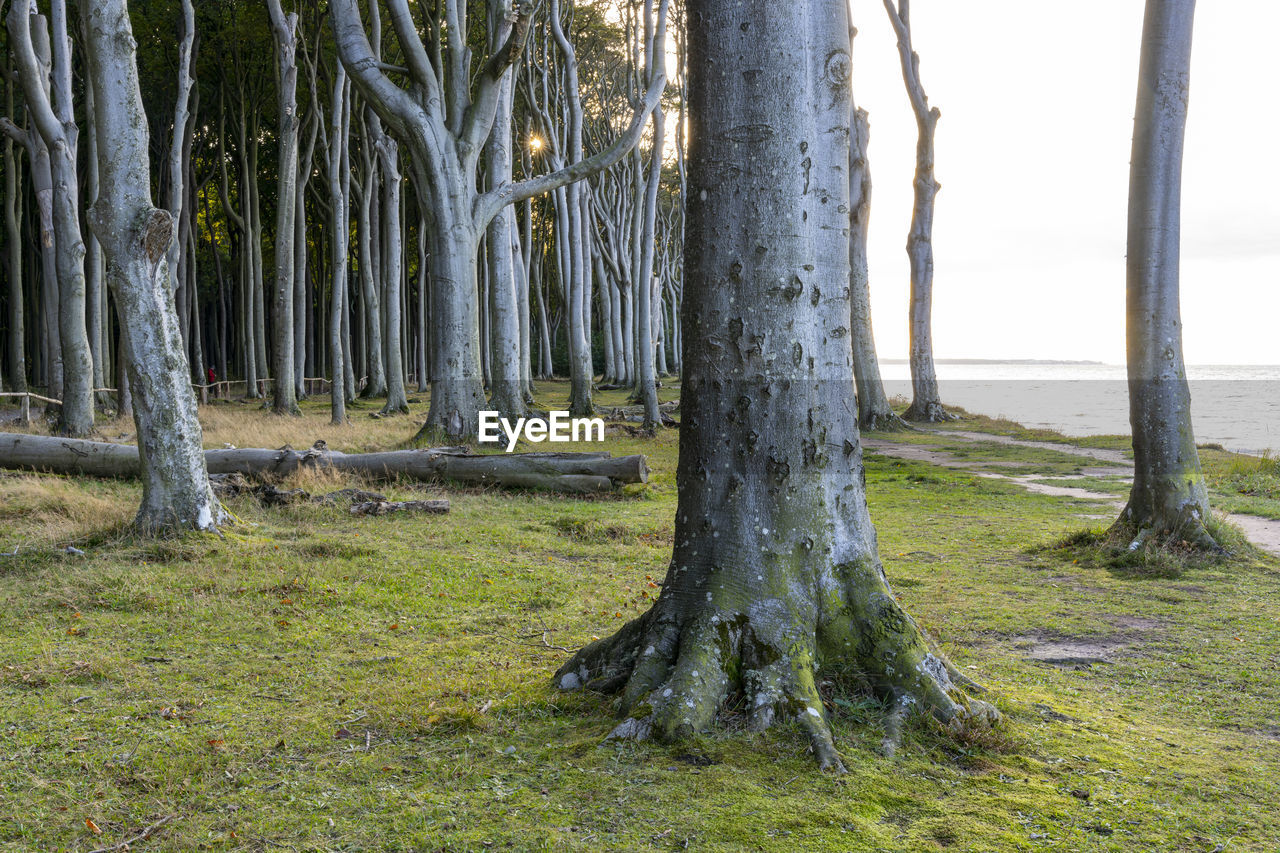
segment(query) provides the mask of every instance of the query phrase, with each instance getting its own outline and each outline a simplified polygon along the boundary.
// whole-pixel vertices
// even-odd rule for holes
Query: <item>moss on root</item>
[[[929,715],[958,735],[998,724],[1000,715],[993,705],[965,694],[980,689],[931,648],[927,637],[891,596],[878,565],[868,562],[833,567],[840,586],[827,586],[819,607],[805,600],[789,609],[787,596],[765,601],[740,602],[740,596],[708,594],[705,603],[698,597],[682,595],[678,576],[652,608],[610,637],[584,647],[557,672],[553,683],[561,690],[586,689],[617,696],[614,709],[620,719],[608,739],[680,741],[709,731],[727,706],[741,704],[751,730],[764,731],[779,723],[793,724],[808,736],[810,749],[821,768],[843,773],[845,766],[836,748],[819,682],[822,665],[856,668],[887,707],[881,751],[892,756],[900,741],[903,721],[914,712]],[[805,612],[831,614],[822,622],[806,621]]]

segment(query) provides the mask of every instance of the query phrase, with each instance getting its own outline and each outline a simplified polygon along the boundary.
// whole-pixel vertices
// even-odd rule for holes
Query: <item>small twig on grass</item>
[[[495,633],[471,631],[467,632],[470,636],[491,637],[513,644],[517,645],[548,649],[571,653],[576,650],[552,644],[547,639],[548,632],[537,633],[523,636],[532,637],[541,636],[541,643],[529,642]]]
[[[116,853],[116,851],[125,851],[130,849],[131,845],[148,839],[151,835],[174,819],[174,815],[169,815],[147,827],[138,835],[112,846],[100,848],[89,852],[92,853]]]

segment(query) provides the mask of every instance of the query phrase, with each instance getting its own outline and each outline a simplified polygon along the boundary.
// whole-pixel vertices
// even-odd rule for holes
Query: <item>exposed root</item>
[[[902,415],[902,419],[909,422],[930,423],[939,423],[959,419],[956,415],[947,412],[940,402],[932,402],[921,404],[913,402]]]
[[[871,573],[842,565],[835,570],[850,585],[848,598],[863,604],[848,605],[816,625],[817,607],[786,607],[782,601],[754,602],[745,612],[719,608],[709,599],[694,606],[667,588],[652,610],[624,626],[616,635],[587,645],[557,672],[554,685],[563,690],[587,689],[617,696],[616,711],[621,719],[607,739],[678,741],[710,729],[729,697],[743,695],[750,728],[760,732],[780,723],[795,725],[807,735],[812,752],[821,769],[844,773],[816,678],[820,651],[832,664],[839,660],[863,670],[878,694],[893,703],[881,751],[891,756],[900,744],[903,722],[911,711],[927,712],[954,732],[967,726],[992,724],[1000,716],[994,707],[965,694],[981,689],[930,649],[927,638],[893,600],[876,567]],[[870,592],[853,584],[880,585]]]
[[[860,418],[859,427],[860,431],[871,431],[888,432],[911,431],[916,429],[891,410],[886,412],[870,412],[864,417]]]
[[[1126,549],[1130,554],[1149,548],[1165,550],[1191,551],[1210,556],[1229,556],[1229,552],[1219,544],[1206,525],[1207,520],[1197,507],[1189,503],[1184,506],[1181,512],[1171,518],[1154,517],[1151,513],[1137,513],[1131,502],[1108,532],[1108,537],[1114,542],[1127,542]]]

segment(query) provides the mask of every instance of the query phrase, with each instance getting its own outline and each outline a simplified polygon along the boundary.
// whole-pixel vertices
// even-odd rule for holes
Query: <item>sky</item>
[[[921,75],[932,105],[940,108],[936,170],[940,184],[935,225],[934,351],[936,357],[1093,360],[1119,364],[1124,360],[1124,267],[1128,174],[1144,0],[1018,0],[914,0],[910,9]],[[1274,101],[1280,81],[1280,3],[1275,0],[1208,0],[1198,3],[1183,188],[1182,298],[1185,357],[1189,364],[1280,364],[1280,171],[1274,162],[1280,147],[1280,113]],[[882,359],[907,357],[909,272],[905,243],[910,221],[916,128],[902,82],[896,43],[881,0],[851,0],[857,35],[853,58],[855,100],[870,113],[873,199],[869,250],[875,339]]]

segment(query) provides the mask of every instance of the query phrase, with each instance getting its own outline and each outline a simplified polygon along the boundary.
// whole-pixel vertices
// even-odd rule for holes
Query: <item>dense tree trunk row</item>
[[[331,380],[335,421],[358,396],[384,399],[383,413],[406,412],[408,387],[433,390],[428,428],[459,436],[474,432],[476,411],[491,407],[518,418],[533,401],[533,379],[559,373],[572,377],[575,411],[589,413],[596,374],[591,345],[607,338],[605,382],[644,388],[636,351],[657,348],[656,373],[672,370],[670,335],[678,314],[681,199],[659,145],[640,141],[648,120],[661,125],[665,76],[645,66],[667,4],[650,2],[627,12],[627,26],[613,31],[596,10],[563,2],[539,11],[493,3],[483,52],[458,37],[467,24],[464,3],[442,3],[431,44],[420,41],[402,2],[386,4],[387,32],[380,7],[352,2],[293,15],[282,2],[200,7],[186,0],[132,15],[134,25],[176,36],[173,63],[141,86],[150,121],[148,152],[158,194],[174,221],[174,239],[165,252],[188,370],[201,398],[267,398],[277,413],[293,413],[318,379]],[[94,121],[94,92],[71,84],[71,56],[88,52],[81,32],[67,30],[63,0],[50,18],[10,5],[5,130],[5,384],[62,400],[59,425],[69,435],[92,430],[95,404],[127,413],[131,398],[120,307],[105,283],[100,246],[80,221],[99,186],[96,136],[78,158],[76,114]],[[642,256],[653,264],[650,333],[640,340],[638,263],[619,263],[649,197]],[[395,83],[407,75],[439,97],[437,112],[417,107]],[[606,219],[602,198],[621,182],[628,188],[615,212],[628,218],[620,229]],[[630,114],[603,114],[610,96],[634,101]],[[542,61],[520,59],[531,31]],[[647,159],[648,184],[630,182]],[[591,63],[580,75],[580,49]]]

